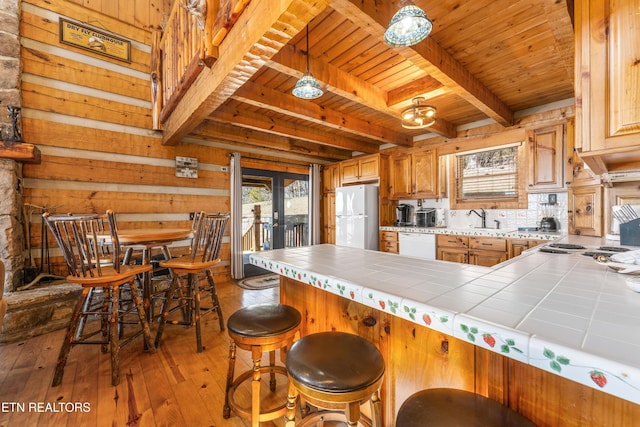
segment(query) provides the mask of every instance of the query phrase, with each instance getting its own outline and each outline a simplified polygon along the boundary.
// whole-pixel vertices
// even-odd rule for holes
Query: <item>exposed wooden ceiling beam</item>
[[[261,148],[278,152],[285,151],[323,160],[339,161],[352,158],[352,151],[334,148],[278,135],[264,133],[264,132],[209,120],[205,120],[202,124],[191,133],[192,136],[202,138],[206,140],[222,140]]]
[[[239,101],[262,108],[309,121],[325,126],[351,133],[362,137],[371,138],[381,142],[405,146],[412,146],[413,142],[411,137],[368,121],[355,118],[336,111],[330,110],[312,102],[301,100],[292,95],[286,94],[248,81],[241,88],[237,90],[233,98]]]
[[[426,99],[431,99],[450,92],[448,88],[444,87],[442,83],[430,76],[425,76],[401,87],[388,92],[388,106],[394,108],[405,108],[409,106],[413,98],[420,96]]]
[[[326,86],[326,90],[350,100],[354,102],[385,113],[399,120],[398,111],[388,105],[386,92],[330,64],[324,62],[314,57],[311,61],[311,70],[314,77]],[[292,46],[288,45],[282,48],[266,65],[280,72],[299,78],[306,72],[306,55]],[[458,136],[455,127],[444,119],[439,119],[429,130],[447,137],[453,137]]]
[[[362,104],[377,110],[383,110],[387,108],[386,92],[332,65],[310,55],[310,66],[313,76],[326,86],[327,90],[339,95],[356,103]],[[296,49],[295,46],[286,45],[265,64],[282,73],[287,74],[299,79],[306,72],[306,55],[304,51]]]
[[[251,2],[247,7],[219,47],[219,57],[211,69],[204,69],[164,125],[163,145],[175,145],[203,120],[227,100],[240,86],[246,82],[283,46],[316,16],[324,10],[331,0],[316,0],[312,2],[301,0],[284,0],[276,2]]]
[[[379,146],[356,139],[343,136],[335,132],[325,132],[311,128],[305,125],[300,125],[274,117],[271,117],[264,114],[259,114],[228,106],[222,106],[210,115],[209,119],[220,122],[227,123],[272,134],[298,139],[345,150],[358,151],[365,153],[374,153],[379,152]]]
[[[450,55],[431,37],[427,37],[425,40],[413,46],[404,48],[398,48],[397,52],[406,59],[422,69],[449,88],[452,92],[464,99],[488,116],[504,126],[511,126],[514,120],[513,111],[463,66]],[[360,0],[333,0],[332,7],[361,27],[366,28],[370,34],[380,40],[384,40],[384,32],[389,21],[398,8],[397,3]]]

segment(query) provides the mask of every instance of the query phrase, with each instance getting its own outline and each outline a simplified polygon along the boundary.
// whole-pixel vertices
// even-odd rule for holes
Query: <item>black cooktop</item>
[[[601,246],[595,249],[588,250],[585,246],[576,244],[560,243],[551,243],[541,248],[540,247],[539,252],[547,253],[562,254],[577,253],[573,251],[585,251],[580,253],[585,256],[594,257],[610,257],[616,253],[625,252],[629,250],[628,248],[612,246]]]
[[[584,246],[575,244],[556,243],[552,243],[546,246],[548,247],[560,249],[580,250],[587,249]]]

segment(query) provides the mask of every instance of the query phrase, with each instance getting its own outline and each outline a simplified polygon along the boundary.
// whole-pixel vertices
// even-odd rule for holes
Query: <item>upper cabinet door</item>
[[[640,0],[584,0],[575,2],[576,55],[576,145],[581,148],[583,157],[596,174],[625,167],[632,160],[629,155],[621,156],[621,152],[627,152],[637,161],[640,157],[638,142],[640,134],[640,51]]]
[[[538,129],[533,131],[529,138],[529,154],[528,192],[546,192],[552,190],[561,190],[565,188],[564,169],[564,128],[562,124]]]
[[[417,198],[429,198],[438,197],[438,159],[435,150],[425,150],[423,151],[417,151],[413,153],[412,165],[413,175],[413,196]]]
[[[390,170],[390,198],[394,200],[407,199],[432,198],[441,196],[439,189],[439,179],[438,158],[435,150],[426,150],[422,149],[408,153],[398,154],[391,156]]]
[[[391,156],[390,167],[390,177],[389,182],[390,198],[394,200],[405,199],[411,198],[412,194],[411,163],[411,154],[400,154]]]
[[[346,160],[339,163],[340,167],[340,178],[341,184],[371,182],[379,180],[379,172],[380,154],[373,154],[358,157],[350,160]]]

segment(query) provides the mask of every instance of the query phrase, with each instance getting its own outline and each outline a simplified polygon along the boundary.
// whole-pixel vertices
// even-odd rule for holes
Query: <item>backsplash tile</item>
[[[487,210],[487,227],[495,227],[494,219],[500,221],[500,228],[507,230],[517,229],[519,227],[536,227],[542,218],[545,206],[544,205],[548,200],[549,193],[528,194],[528,209],[491,209]],[[467,215],[468,210],[450,210],[449,198],[442,198],[440,199],[424,199],[422,203],[422,207],[437,208],[445,208],[447,211],[447,227],[452,228],[471,228],[481,226],[480,218],[474,215]],[[556,192],[557,198],[557,204],[555,208],[556,216],[560,223],[560,231],[566,232],[568,228],[568,193],[564,192]],[[401,200],[400,203],[411,204],[415,210],[420,209],[417,205],[417,200]]]

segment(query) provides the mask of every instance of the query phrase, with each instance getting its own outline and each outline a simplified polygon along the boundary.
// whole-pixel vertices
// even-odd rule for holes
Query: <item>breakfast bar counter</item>
[[[394,365],[393,384],[387,384],[386,396],[394,400],[385,407],[393,414],[403,399],[420,388],[443,386],[466,389],[486,395],[511,406],[540,425],[640,425],[640,295],[626,285],[629,275],[619,273],[578,252],[559,254],[539,252],[539,246],[493,268],[438,261],[431,261],[333,245],[318,245],[257,253],[250,256],[253,264],[281,275],[281,300],[295,303],[317,322],[324,316],[329,319],[322,325],[309,326],[307,332],[334,327],[340,316],[356,321],[385,324],[380,330],[381,336],[409,331],[409,337],[397,338],[403,342],[395,349],[392,339],[387,338],[388,366]],[[427,367],[400,368],[409,361],[421,361],[401,354],[410,350],[420,353],[436,340],[441,361],[446,359],[446,367],[431,360],[426,364],[439,371],[429,373]],[[590,247],[613,244],[599,238],[567,236],[560,241]],[[426,341],[410,343],[417,335],[426,334]]]

